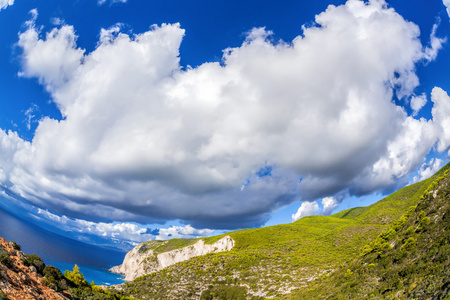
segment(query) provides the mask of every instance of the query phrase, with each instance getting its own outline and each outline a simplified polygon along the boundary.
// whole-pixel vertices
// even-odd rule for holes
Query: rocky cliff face
[[[38,274],[34,266],[27,266],[22,262],[22,258],[25,255],[20,251],[14,248],[14,244],[8,242],[2,238],[0,238],[0,255],[1,259],[0,266],[0,298],[28,300],[29,299],[45,299],[49,300],[62,299],[69,299],[64,295],[60,294],[53,290],[43,284],[44,278],[42,275]]]
[[[212,244],[205,244],[203,240],[198,240],[195,244],[183,248],[157,254],[152,250],[143,251],[143,244],[138,245],[127,254],[122,264],[118,266],[111,268],[110,271],[116,273],[124,274],[127,281],[133,280],[137,277],[157,271],[179,262],[185,261],[193,257],[204,255],[209,253],[213,253],[231,250],[235,244],[234,240],[230,236],[226,236]]]

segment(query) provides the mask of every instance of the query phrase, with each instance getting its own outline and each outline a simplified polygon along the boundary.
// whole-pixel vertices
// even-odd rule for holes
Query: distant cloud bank
[[[22,76],[37,79],[48,90],[61,112],[63,120],[41,119],[32,142],[23,141],[15,132],[0,131],[0,184],[38,205],[59,214],[90,220],[157,222],[173,219],[181,219],[197,228],[234,228],[259,225],[266,221],[270,212],[295,201],[311,201],[325,198],[322,206],[330,212],[337,204],[336,195],[357,195],[389,191],[408,182],[408,176],[422,165],[425,157],[435,145],[438,152],[447,151],[450,142],[450,99],[446,92],[436,86],[430,98],[433,103],[432,120],[417,119],[392,100],[395,95],[405,103],[410,103],[415,114],[429,101],[426,95],[414,95],[413,91],[419,84],[415,65],[435,59],[444,41],[431,34],[429,48],[420,43],[418,26],[405,20],[383,1],[350,0],[344,5],[330,7],[314,19],[317,25],[305,27],[292,42],[272,41],[271,32],[261,27],[251,30],[240,47],[225,49],[222,63],[207,63],[184,71],[180,66],[179,48],[185,33],[179,24],[163,24],[143,33],[132,35],[121,32],[118,25],[102,30],[97,48],[89,53],[78,47],[74,27],[64,24],[43,34],[35,16],[26,24],[27,29],[20,34],[18,44],[22,51]],[[295,219],[316,208],[305,202]]]

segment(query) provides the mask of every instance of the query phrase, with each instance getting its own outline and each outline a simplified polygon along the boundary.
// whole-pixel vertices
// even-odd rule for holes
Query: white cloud
[[[0,185],[4,187],[9,188],[13,187],[13,184],[10,180],[10,175],[12,174],[15,167],[14,158],[15,154],[20,151],[30,147],[30,143],[27,142],[21,139],[16,132],[8,131],[7,133],[0,129],[0,147],[1,151],[0,160]]]
[[[322,208],[320,208],[317,202],[302,202],[296,213],[292,215],[292,221],[296,221],[301,218],[305,216],[316,215],[329,215],[333,210],[333,209],[337,207],[342,200],[335,197],[326,197],[321,200]],[[338,198],[342,198],[341,196]]]
[[[303,202],[300,206],[296,213],[292,215],[292,220],[295,221],[296,221],[301,218],[306,216],[317,215],[321,212],[318,204],[316,203],[318,202]]]
[[[31,21],[27,22],[28,30],[20,34],[18,44],[23,49],[22,62],[24,71],[18,75],[29,77],[37,77],[42,84],[50,91],[56,89],[73,77],[73,72],[79,67],[85,51],[80,49],[75,49],[76,37],[73,26],[63,26],[59,29],[55,28],[46,34],[46,39],[42,41],[39,37],[41,30],[35,27],[35,21],[37,17],[37,10],[31,10],[32,17]]]
[[[438,25],[439,24],[434,24],[432,30],[430,37],[430,46],[425,48],[424,52],[425,54],[424,58],[429,61],[431,61],[435,60],[440,49],[442,49],[444,43],[447,41],[446,38],[440,38],[436,37],[436,32]]]
[[[441,159],[436,158],[432,158],[428,163],[423,163],[420,168],[418,172],[418,176],[413,177],[413,183],[423,180],[427,179],[434,175],[441,167],[443,162]]]
[[[328,215],[339,205],[339,201],[333,197],[326,197],[322,199],[323,213],[324,215]]]
[[[14,4],[14,0],[0,0],[0,10],[5,9],[5,8]]]
[[[410,105],[413,110],[413,115],[416,116],[420,110],[424,107],[427,102],[427,99],[426,94],[423,94],[419,96],[413,96],[411,99]]]
[[[447,12],[450,18],[450,0],[443,0],[443,3],[446,7]]]
[[[52,213],[47,210],[38,209],[35,216],[41,218],[41,221],[46,221],[53,225],[58,224],[57,227],[62,228],[67,231],[71,231],[85,234],[89,234],[110,239],[119,239],[123,241],[136,242],[141,242],[152,239],[151,235],[146,234],[147,229],[132,223],[116,223],[94,222],[74,218],[70,218],[66,216],[60,216]]]
[[[193,238],[207,236],[211,235],[214,231],[215,230],[206,229],[202,229],[200,230],[196,229],[189,225],[187,225],[183,227],[181,226],[172,226],[168,228],[163,228],[159,229],[159,235],[155,238],[159,240],[164,240],[174,238]]]
[[[31,128],[31,123],[37,122],[35,119],[36,117],[34,113],[38,110],[39,110],[39,108],[36,104],[32,104],[24,113],[26,117],[25,122],[28,130],[32,129]]]
[[[43,38],[34,16],[27,24],[28,29],[19,35],[19,45],[23,50],[22,62],[23,76],[35,77],[50,91],[64,118],[60,121],[47,118],[41,120],[31,145],[16,139],[16,143],[27,145],[0,158],[14,160],[14,167],[4,171],[12,190],[33,202],[58,213],[81,218],[148,222],[180,218],[196,227],[232,228],[260,224],[265,221],[269,212],[298,199],[304,201],[333,196],[337,193],[361,194],[385,190],[405,181],[408,175],[419,166],[446,127],[436,130],[441,121],[416,120],[392,101],[393,94],[409,98],[419,83],[415,71],[418,62],[435,58],[420,43],[418,26],[406,21],[383,1],[350,0],[344,6],[332,6],[316,17],[317,26],[307,28],[290,43],[271,43],[270,32],[260,28],[250,31],[242,45],[224,52],[223,63],[206,63],[196,68],[180,69],[179,49],[184,33],[179,24],[153,26],[149,31],[131,36],[120,32],[120,24],[102,31],[97,48],[89,54],[77,47],[75,29],[68,25],[53,29]],[[446,106],[445,96],[439,95],[431,98],[435,105]],[[258,176],[258,170],[272,166],[271,176]],[[444,120],[450,113],[435,113],[439,120]]]
[[[432,90],[431,99],[434,104],[432,110],[433,119],[436,125],[437,134],[439,137],[437,145],[437,151],[442,152],[447,151],[450,146],[450,98],[446,92],[440,88],[436,87]]]
[[[125,3],[129,0],[110,0],[109,2],[112,4],[121,3]],[[102,5],[106,3],[107,2],[109,1],[107,0],[97,0],[98,5]]]
[[[171,226],[168,228],[159,228],[150,233],[147,228],[137,224],[122,222],[107,223],[103,222],[95,222],[61,216],[52,213],[47,210],[37,209],[36,213],[31,213],[32,216],[49,225],[74,233],[76,237],[84,240],[89,239],[89,236],[94,236],[98,238],[97,241],[120,241],[120,244],[114,246],[128,250],[139,243],[155,239],[160,240],[165,240],[175,238],[193,238],[209,236],[216,231],[208,229],[194,229],[191,225],[179,226]],[[90,242],[96,242],[91,239]]]

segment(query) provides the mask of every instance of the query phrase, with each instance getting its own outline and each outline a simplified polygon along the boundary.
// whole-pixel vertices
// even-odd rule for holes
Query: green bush
[[[82,287],[90,287],[89,283],[85,280],[84,275],[79,271],[79,267],[75,264],[73,270],[74,271],[70,271],[66,270],[64,274],[65,277],[72,282],[77,286]]]
[[[0,300],[9,300],[5,294],[0,290]]]
[[[18,251],[21,251],[21,246],[15,242],[13,241],[11,241],[11,244],[13,248],[14,249]]]
[[[396,232],[393,228],[389,228],[389,229],[381,233],[380,236],[383,240],[388,241],[394,238],[396,233]]]
[[[22,263],[23,261],[24,265],[29,266],[33,265],[36,269],[39,274],[43,274],[44,268],[45,268],[45,264],[42,259],[42,258],[35,254],[30,254],[32,255],[25,255],[22,259]]]
[[[203,291],[200,298],[202,300],[247,300],[247,291],[244,287],[238,286],[216,286],[212,288],[210,286],[207,290]]]
[[[405,233],[406,235],[410,235],[414,233],[415,231],[413,227],[411,226],[409,226]]]
[[[45,266],[44,271],[43,269],[43,274],[45,278],[44,284],[49,287],[59,292],[66,290],[69,288],[67,281],[64,276],[60,270],[53,266]]]
[[[6,249],[4,248],[0,245],[0,263],[1,263],[7,267],[10,268],[12,268],[13,264],[13,261],[10,256]]]

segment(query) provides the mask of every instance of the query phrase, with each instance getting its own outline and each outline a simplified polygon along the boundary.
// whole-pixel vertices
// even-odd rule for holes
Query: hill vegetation
[[[416,205],[412,206],[395,222],[362,249],[360,256],[349,263],[341,266],[329,276],[325,276],[309,285],[307,289],[300,289],[293,294],[287,299],[433,299],[450,299],[450,179],[446,170],[431,183],[425,191]]]
[[[293,223],[262,228],[242,230],[226,233],[235,240],[235,246],[231,251],[211,254],[194,258],[159,271],[138,278],[132,282],[127,282],[119,287],[124,293],[140,299],[246,299],[283,298],[290,294],[294,299],[323,297],[319,292],[301,293],[309,290],[325,278],[333,278],[343,269],[347,280],[347,264],[363,254],[370,257],[389,246],[390,248],[401,247],[405,241],[387,245],[400,228],[399,221],[412,216],[416,209],[423,201],[423,197],[436,187],[436,178],[443,174],[443,169],[440,173],[429,179],[404,188],[376,203],[370,206],[350,209],[331,216],[315,216],[305,217]],[[195,240],[184,241],[174,240],[164,243],[165,249],[175,249],[185,243],[192,244]],[[212,243],[224,236],[218,236],[204,239],[206,243]],[[148,246],[157,249],[161,243],[149,243]],[[359,272],[350,268],[354,278],[358,278]],[[322,289],[319,285],[315,291]],[[341,298],[347,298],[344,293]]]

